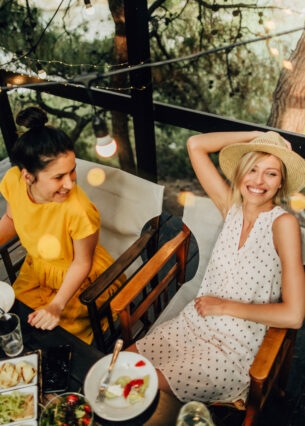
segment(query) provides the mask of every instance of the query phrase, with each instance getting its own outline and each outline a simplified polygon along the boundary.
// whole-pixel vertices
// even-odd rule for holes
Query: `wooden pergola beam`
[[[152,102],[152,121],[188,129],[195,132],[228,131],[249,130],[259,129],[264,131],[271,130],[275,130],[291,141],[293,149],[305,158],[305,136],[297,133],[290,132],[240,120],[236,120],[225,117],[159,102]],[[46,83],[36,78],[23,76],[2,70],[0,73],[0,78],[1,86],[14,85],[18,82],[23,85],[29,86],[33,89],[63,98],[85,103],[91,104],[92,101],[88,95],[88,90],[82,86],[70,83],[65,84],[51,83]],[[134,114],[132,97],[128,95],[95,88],[91,88],[92,94],[95,105],[108,110],[117,110],[132,115]],[[10,147],[16,138],[14,121],[6,92],[0,93],[0,125],[8,152],[10,151]],[[136,142],[139,150],[148,149],[148,145],[142,146],[144,140],[140,138]],[[155,151],[155,147],[150,147],[151,151]],[[144,167],[139,158],[140,163],[139,167]],[[148,155],[153,153],[147,150]]]

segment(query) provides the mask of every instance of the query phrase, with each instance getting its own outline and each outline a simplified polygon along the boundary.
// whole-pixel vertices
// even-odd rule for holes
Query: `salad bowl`
[[[73,393],[69,393],[64,393],[56,396],[50,400],[42,411],[39,422],[39,426],[91,426],[93,423],[93,419],[94,415],[90,404],[83,394]]]

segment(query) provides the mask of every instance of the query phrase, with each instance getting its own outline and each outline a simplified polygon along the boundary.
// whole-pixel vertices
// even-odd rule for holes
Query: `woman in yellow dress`
[[[11,156],[13,167],[7,171],[0,184],[0,190],[7,203],[6,214],[0,219],[0,244],[4,243],[17,234],[27,254],[18,276],[13,285],[16,298],[35,310],[29,315],[28,322],[34,327],[50,330],[59,325],[86,342],[91,344],[93,335],[86,307],[79,302],[79,294],[93,282],[113,261],[108,252],[98,243],[100,224],[99,212],[84,192],[76,183],[76,163],[73,143],[63,131],[47,125],[47,116],[40,108],[30,107],[17,114],[16,123],[30,129],[19,137],[12,149]],[[101,303],[122,284],[118,279],[101,297]]]

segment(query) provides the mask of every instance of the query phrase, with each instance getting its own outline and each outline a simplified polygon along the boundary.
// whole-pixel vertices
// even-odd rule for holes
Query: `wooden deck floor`
[[[305,326],[298,331],[294,356],[290,374],[288,382],[286,395],[285,399],[279,400],[274,397],[269,399],[263,414],[258,426],[305,426]],[[161,244],[176,235],[181,228],[182,223],[181,218],[174,216],[165,212],[162,216],[160,235],[160,242]],[[213,413],[215,417],[217,426],[241,426],[243,419],[243,415],[232,410],[227,409],[217,408]],[[187,271],[187,280],[191,279],[196,272],[198,264],[198,253],[196,241],[192,238],[190,249]],[[0,162],[0,180],[5,170],[10,166],[6,159]],[[0,263],[0,280],[7,281],[7,276],[1,260]],[[2,197],[0,195],[0,217],[3,213],[4,209],[4,205]],[[157,425],[161,426],[167,425]]]

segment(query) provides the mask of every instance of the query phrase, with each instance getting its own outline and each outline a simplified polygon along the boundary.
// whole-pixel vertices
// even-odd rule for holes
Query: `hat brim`
[[[219,152],[219,165],[225,176],[226,176],[231,183],[237,166],[242,156],[249,152],[257,151],[271,154],[277,157],[285,164],[287,172],[287,189],[288,195],[299,191],[305,187],[305,160],[298,154],[285,147],[277,146],[272,144],[254,143],[249,143],[239,143],[226,146]]]

